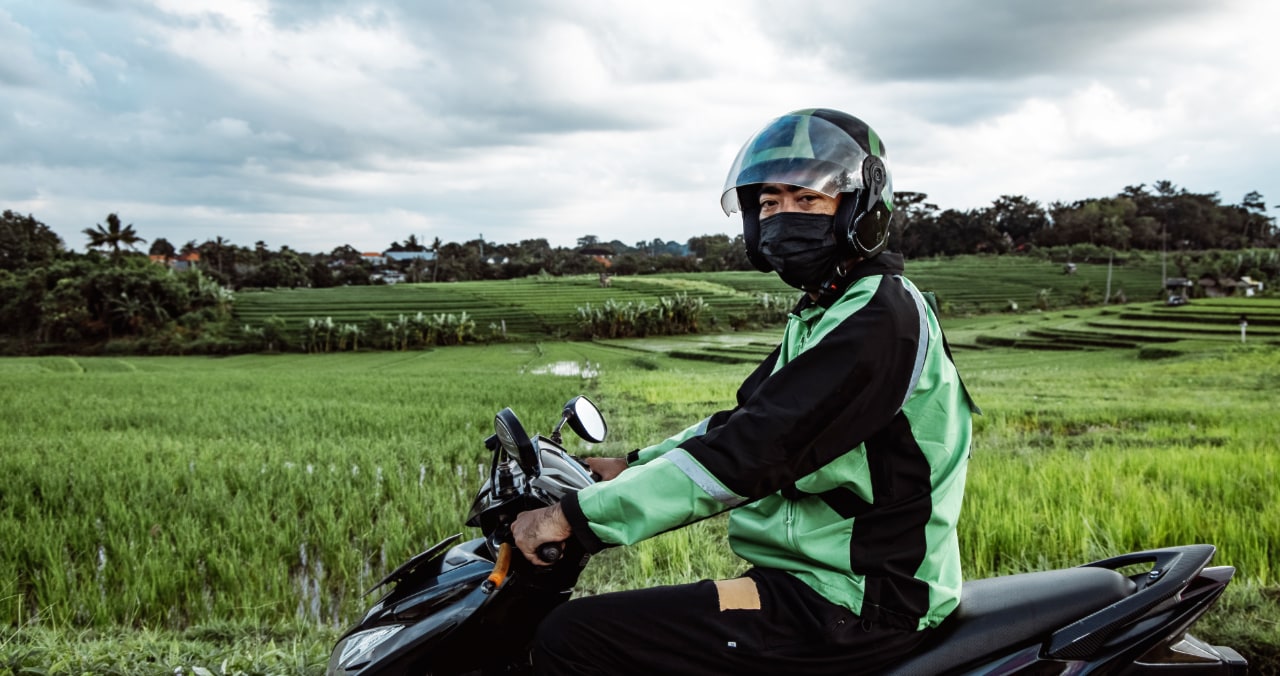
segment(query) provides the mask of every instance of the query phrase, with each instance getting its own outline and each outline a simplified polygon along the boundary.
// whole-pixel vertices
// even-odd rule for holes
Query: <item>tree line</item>
[[[197,268],[177,272],[131,252],[142,240],[131,225],[122,225],[117,215],[108,215],[107,224],[85,229],[89,250],[83,255],[65,250],[59,237],[31,215],[24,216],[7,210],[0,217],[0,352],[28,354],[44,351],[77,351],[86,345],[107,345],[120,340],[129,352],[137,349],[136,341],[146,341],[148,351],[167,353],[190,351],[217,352],[210,345],[225,344],[234,296],[231,291]]]
[[[941,210],[922,193],[895,193],[896,211],[892,247],[911,257],[949,256],[970,253],[996,253],[1025,252],[1036,248],[1087,245],[1118,251],[1149,250],[1190,251],[1216,249],[1272,248],[1280,244],[1274,218],[1267,216],[1263,195],[1249,191],[1239,204],[1223,204],[1216,193],[1193,193],[1164,180],[1149,188],[1144,184],[1127,187],[1115,196],[1085,199],[1069,203],[1055,202],[1046,207],[1023,196],[1002,196],[989,207],[967,211]]]
[[[657,239],[630,244],[586,234],[572,247],[553,247],[544,237],[499,244],[480,238],[464,242],[420,241],[416,235],[389,244],[384,251],[431,253],[375,263],[350,243],[318,254],[297,251],[286,245],[272,250],[262,240],[246,247],[219,237],[176,246],[161,236],[148,243],[134,227],[110,213],[104,223],[83,229],[85,254],[69,249],[57,234],[33,216],[5,210],[0,221],[0,334],[6,351],[31,352],[36,345],[91,345],[126,339],[146,342],[153,351],[229,351],[236,347],[230,322],[235,290],[278,287],[325,287],[379,283],[392,273],[409,282],[441,282],[602,273],[622,275],[751,269],[742,236],[702,235],[680,242]],[[922,192],[898,192],[889,247],[912,258],[977,254],[1043,254],[1047,249],[1116,252],[1167,250],[1183,261],[1187,252],[1207,250],[1270,249],[1280,246],[1280,235],[1260,193],[1248,192],[1239,204],[1224,204],[1216,193],[1194,193],[1161,180],[1152,186],[1129,186],[1114,196],[1043,205],[1020,195],[1003,195],[989,206],[972,210],[940,209]],[[1274,263],[1253,267],[1248,272],[1272,284],[1280,278]]]
[[[1166,249],[1173,252],[1218,249],[1270,248],[1280,245],[1280,235],[1260,193],[1250,192],[1237,204],[1224,204],[1216,193],[1193,193],[1164,180],[1149,188],[1145,184],[1127,187],[1115,196],[1044,205],[1020,195],[1003,195],[987,207],[967,210],[940,209],[922,192],[898,192],[889,248],[914,258],[984,253],[1028,253],[1042,248],[1085,245],[1118,252]],[[656,240],[627,243],[586,234],[572,247],[553,246],[543,237],[501,244],[480,239],[461,242],[419,241],[416,235],[388,244],[384,252],[430,252],[432,256],[373,264],[356,247],[346,243],[327,252],[303,253],[285,245],[273,250],[260,240],[250,246],[235,244],[221,237],[176,246],[162,236],[152,241],[146,253],[171,259],[196,253],[199,260],[192,265],[222,286],[233,289],[277,287],[323,287],[377,283],[379,272],[394,271],[410,282],[504,279],[543,273],[557,276],[608,271],[619,275],[751,269],[742,237],[715,234],[690,237],[686,242]],[[21,260],[34,263],[73,255],[49,229],[34,218],[6,211],[0,241],[0,269],[15,270]],[[84,229],[87,250],[106,253],[111,261],[140,252],[145,241],[131,225],[122,225],[117,214],[109,214],[104,225]]]

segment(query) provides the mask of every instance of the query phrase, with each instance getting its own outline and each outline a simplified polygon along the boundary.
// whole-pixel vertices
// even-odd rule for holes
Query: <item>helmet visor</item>
[[[827,120],[803,114],[789,114],[776,119],[749,140],[740,151],[726,179],[721,200],[722,207],[727,215],[741,209],[736,188],[752,184],[779,183],[803,187],[833,197],[842,192],[850,192],[863,188],[862,164],[868,154],[847,132]]]

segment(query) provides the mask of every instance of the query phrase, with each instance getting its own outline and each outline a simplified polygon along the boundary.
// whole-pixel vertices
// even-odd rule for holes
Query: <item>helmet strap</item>
[[[848,271],[843,269],[843,261],[836,266],[832,276],[819,287],[817,297],[814,302],[824,308],[828,308],[838,300],[852,281],[847,275]]]
[[[841,259],[862,255],[858,245],[857,235],[858,217],[863,212],[865,199],[862,190],[842,194],[842,198],[833,219],[835,233]]]

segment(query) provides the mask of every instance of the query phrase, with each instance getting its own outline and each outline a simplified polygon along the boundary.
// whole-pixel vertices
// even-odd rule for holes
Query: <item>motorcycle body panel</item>
[[[450,548],[448,552],[423,561],[367,612],[363,620],[341,637],[331,656],[329,673],[354,675],[415,673],[444,674],[503,671],[511,664],[527,663],[527,650],[537,624],[552,608],[568,599],[573,580],[556,579],[553,584],[538,584],[537,574],[530,571],[517,573],[500,587],[486,584],[495,564],[486,538],[477,538]],[[363,635],[379,641],[373,646],[359,642]],[[512,584],[520,588],[517,593],[507,593]]]
[[[557,502],[567,494],[594,483],[589,468],[547,437],[524,439],[508,409],[503,432],[527,454],[530,449],[538,454],[539,462],[524,461],[537,475],[528,476],[520,463],[510,461],[499,464],[498,442],[486,443],[495,453],[490,475],[474,500],[466,524],[480,528],[487,536],[454,545],[461,535],[452,536],[406,561],[365,593],[394,584],[366,613],[362,621],[341,637],[331,656],[329,674],[357,675],[415,673],[450,674],[501,671],[527,662],[528,647],[538,623],[553,608],[567,599],[588,556],[571,546],[566,562],[546,570],[536,570],[519,560],[501,586],[487,581],[495,566],[498,543],[490,536],[504,528],[507,520],[519,512]]]
[[[494,562],[482,554],[487,551],[484,538],[478,538],[444,550],[437,545],[416,556],[390,576],[396,578],[396,587],[381,597],[365,615],[362,621],[341,637],[331,656],[329,673],[352,674],[399,673],[404,663],[451,634],[490,600],[493,594],[482,592],[483,584],[493,569]],[[456,540],[459,536],[453,536],[444,543]]]

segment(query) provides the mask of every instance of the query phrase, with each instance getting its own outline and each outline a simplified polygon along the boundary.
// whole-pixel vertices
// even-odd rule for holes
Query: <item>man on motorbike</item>
[[[790,315],[780,346],[745,380],[735,405],[658,444],[615,458],[590,459],[591,467],[606,480],[549,507],[520,514],[512,528],[517,547],[536,565],[538,545],[573,538],[589,552],[641,540],[729,510],[729,545],[752,566],[741,578],[605,594],[573,600],[556,609],[540,626],[533,659],[538,674],[691,673],[865,673],[893,663],[916,647],[958,604],[962,578],[956,532],[971,438],[971,403],[949,354],[935,311],[922,293],[904,277],[902,255],[884,252],[894,203],[883,143],[866,123],[839,111],[813,108],[775,118],[744,145],[730,171],[720,200],[727,214],[741,210],[748,256],[756,267],[805,292]]]

